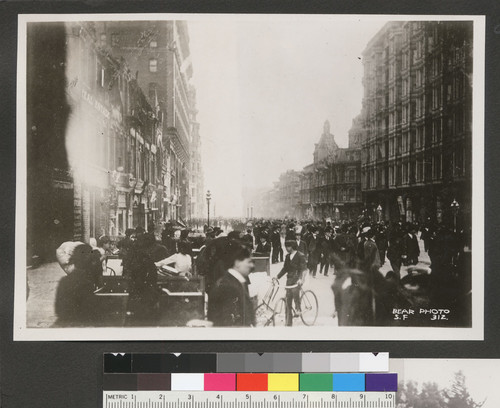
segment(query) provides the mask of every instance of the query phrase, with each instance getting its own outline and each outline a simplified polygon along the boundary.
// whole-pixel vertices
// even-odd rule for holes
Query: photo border
[[[485,15],[411,15],[323,14],[319,15],[301,14],[196,14],[177,13],[117,14],[103,13],[99,14],[19,14],[18,21],[16,159],[16,217],[15,258],[14,341],[48,341],[75,340],[79,341],[148,340],[172,341],[177,340],[223,340],[270,341],[274,340],[301,341],[367,340],[421,341],[436,340],[484,340],[484,168],[485,28]],[[220,21],[236,19],[248,21],[280,21],[300,22],[306,20],[315,21],[329,19],[361,20],[408,21],[473,21],[473,100],[472,133],[473,137],[472,166],[473,170],[472,189],[472,328],[397,327],[345,327],[324,326],[310,327],[306,330],[300,327],[270,328],[189,328],[171,327],[53,328],[32,328],[26,326],[26,204],[27,197],[26,184],[27,169],[26,88],[26,54],[27,44],[26,25],[31,22],[44,22],[134,20],[186,20],[191,21],[213,19]]]

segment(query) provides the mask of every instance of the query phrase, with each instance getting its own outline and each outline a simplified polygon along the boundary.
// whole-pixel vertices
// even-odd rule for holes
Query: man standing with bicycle
[[[298,252],[297,241],[287,240],[285,246],[287,253],[283,267],[275,279],[279,280],[282,276],[287,275],[286,288],[286,326],[292,326],[293,317],[292,306],[292,299],[295,304],[295,309],[300,316],[301,311],[300,296],[300,287],[303,282],[304,275],[307,269],[305,257],[302,253]]]

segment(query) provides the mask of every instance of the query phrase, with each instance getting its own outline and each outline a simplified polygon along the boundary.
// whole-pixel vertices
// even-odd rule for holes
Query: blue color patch
[[[365,373],[333,373],[333,391],[358,391],[365,392]]]

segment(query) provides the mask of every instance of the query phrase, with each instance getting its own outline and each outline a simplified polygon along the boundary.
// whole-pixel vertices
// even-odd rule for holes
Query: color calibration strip
[[[397,392],[397,373],[391,373],[167,373],[153,374],[149,373],[111,374],[104,374],[103,387],[104,391],[239,391],[272,391],[276,392],[293,391],[357,392]]]
[[[221,353],[217,354],[193,353],[138,354],[122,353],[104,353],[104,373],[121,373],[126,374],[143,373],[332,373],[336,372],[353,373],[388,372],[389,368],[389,354],[385,352],[379,353]]]
[[[240,392],[180,391],[169,392],[155,391],[129,391],[125,392],[103,391],[103,408],[275,408],[279,407],[290,408],[396,408],[396,392],[263,392]]]

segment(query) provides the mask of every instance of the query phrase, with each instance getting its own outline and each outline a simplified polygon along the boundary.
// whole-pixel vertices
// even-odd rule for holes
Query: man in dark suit
[[[253,251],[254,245],[254,236],[252,235],[252,231],[251,229],[247,229],[245,235],[243,235],[242,239]]]
[[[230,257],[233,246],[232,241],[236,241],[241,243],[240,238],[241,232],[237,230],[233,230],[226,236],[218,237],[209,241],[200,251],[196,259],[196,267],[197,273],[205,278],[205,285],[208,296],[210,297],[211,289],[215,284],[225,273],[228,268],[229,257]]]
[[[253,263],[250,250],[244,245],[232,239],[229,244],[228,268],[224,274],[216,283],[212,289],[209,296],[208,309],[207,318],[216,326],[255,326],[255,312],[249,295],[248,286],[249,283],[248,276],[253,267]]]
[[[375,279],[380,276],[379,269],[381,266],[379,251],[375,242],[375,230],[367,226],[363,231],[364,240],[363,245],[363,257],[361,261],[361,268],[364,273],[364,278],[366,281],[370,290],[370,307],[371,311],[368,322],[374,322],[376,314],[376,302]]]
[[[318,266],[319,261],[320,263],[321,251],[321,247],[318,236],[318,229],[313,229],[311,233],[312,233],[309,241],[308,248],[308,267],[314,278],[316,277]]]
[[[399,224],[394,224],[390,229],[388,236],[388,244],[387,257],[390,261],[391,267],[396,276],[399,281],[400,278],[400,272],[402,263],[403,249],[403,232],[402,232]]]
[[[272,254],[272,263],[278,263],[281,255],[281,260],[283,260],[283,251],[281,245],[281,239],[279,226],[276,226],[271,236]]]
[[[153,262],[157,262],[168,257],[168,249],[164,246],[157,242],[153,234],[148,233],[145,234],[146,238],[146,251],[149,256]]]
[[[324,236],[320,238],[320,246],[321,250],[320,259],[320,274],[324,273],[325,276],[328,276],[328,272],[330,264],[331,256],[333,249],[332,229],[328,226],[325,230]]]
[[[405,265],[417,265],[420,252],[420,249],[416,235],[416,228],[408,224],[407,229],[407,234],[404,235],[403,240],[403,259]]]
[[[305,258],[303,254],[297,251],[297,245],[296,241],[286,241],[285,246],[287,254],[284,265],[282,269],[277,276],[278,280],[286,274],[287,276],[286,286],[292,286],[296,285],[295,287],[286,289],[286,326],[292,326],[293,315],[292,312],[292,300],[294,303],[296,312],[300,314],[301,312],[300,297],[300,287],[302,284],[304,276],[304,272],[307,270]]]
[[[266,256],[269,257],[271,252],[271,244],[267,241],[268,237],[266,233],[261,233],[260,237],[260,241],[256,248],[255,252],[262,255],[262,256]]]
[[[292,240],[294,239],[295,231],[295,225],[294,223],[290,223],[288,226],[286,233],[285,239],[288,240]]]
[[[298,232],[296,233],[297,251],[302,253],[305,257],[305,258],[307,262],[308,252],[307,245],[305,241],[302,239],[301,235],[302,234]]]
[[[375,242],[375,232],[373,228],[369,228],[364,232],[363,253],[362,268],[364,272],[370,275],[377,271],[381,266],[379,251],[377,246]]]
[[[192,243],[189,238],[190,229],[185,229],[181,230],[180,241],[180,243],[183,243],[187,255],[193,257],[193,247]]]
[[[348,232],[348,226],[349,225],[345,224],[341,227],[340,232],[335,238],[332,249],[333,253],[332,258],[332,262],[336,275],[341,272],[345,269],[353,266],[353,261],[356,257],[355,255],[356,249],[355,247],[356,243],[356,239],[351,236]]]
[[[81,243],[73,249],[70,261],[74,268],[72,272],[65,276],[59,281],[56,292],[55,305],[55,311],[57,318],[56,325],[60,327],[69,326],[93,326],[98,322],[101,315],[97,298],[94,294],[96,277],[102,275],[102,264],[100,260],[100,253],[89,245]]]
[[[129,274],[130,278],[129,285],[129,293],[127,307],[127,324],[134,326],[148,326],[157,324],[159,294],[157,283],[157,268],[147,251],[148,247],[148,234],[143,234],[138,236],[137,240],[128,255],[123,261],[124,274]]]
[[[301,232],[302,234],[302,239],[305,243],[306,241],[306,245],[309,245],[310,240],[312,236],[312,232],[313,226],[310,224],[308,224],[304,226]]]

